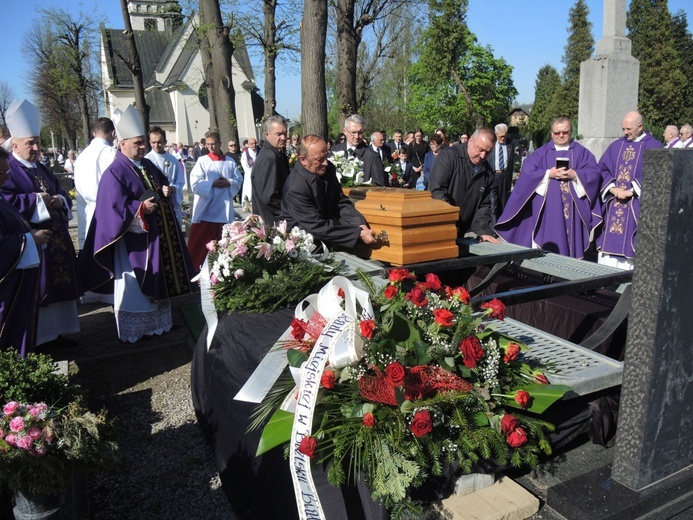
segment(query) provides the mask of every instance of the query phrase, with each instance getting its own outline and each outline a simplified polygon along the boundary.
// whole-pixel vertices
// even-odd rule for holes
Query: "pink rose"
[[[211,241],[206,244],[206,249],[210,252],[215,252],[217,248],[217,246],[216,241]]]
[[[33,440],[30,436],[26,435],[25,436],[19,437],[16,442],[16,446],[21,449],[28,451],[32,449],[33,447]]]
[[[34,406],[31,406],[29,409],[29,413],[32,417],[36,418],[37,417],[41,414],[41,410],[38,408]]]
[[[217,276],[213,274],[211,274],[210,277],[210,282],[211,286],[214,286],[218,284],[219,282],[219,280]]]
[[[285,248],[287,253],[291,253],[295,252],[297,248],[296,247],[295,243],[291,240],[290,239],[285,242]]]
[[[231,254],[233,257],[240,256],[246,256],[248,252],[248,248],[246,244],[242,243],[238,243],[234,248],[234,249]]]
[[[10,422],[10,430],[14,432],[18,432],[22,431],[25,427],[25,422],[23,418],[21,417],[14,417]]]
[[[234,277],[235,279],[239,279],[243,277],[244,275],[245,274],[243,269],[238,269],[234,271]]]
[[[41,436],[41,429],[37,427],[30,427],[27,431],[27,435],[33,439],[34,440],[38,440]]]
[[[34,449],[29,453],[32,455],[36,457],[40,457],[45,455],[47,451],[45,447],[38,445],[34,447]]]
[[[4,414],[9,415],[13,414],[19,407],[19,403],[12,401],[6,404],[3,408],[3,410]]]
[[[16,435],[12,434],[8,434],[5,438],[5,442],[11,446],[15,446],[17,441],[17,439]]]

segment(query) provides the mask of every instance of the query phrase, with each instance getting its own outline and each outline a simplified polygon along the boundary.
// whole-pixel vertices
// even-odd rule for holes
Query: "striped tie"
[[[501,171],[505,170],[505,164],[503,146],[499,144],[499,161],[498,159],[499,169]]]

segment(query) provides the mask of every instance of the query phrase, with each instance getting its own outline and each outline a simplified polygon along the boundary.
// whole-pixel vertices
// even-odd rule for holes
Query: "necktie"
[[[349,148],[348,151],[348,155],[350,156],[354,156],[355,154],[355,150],[353,148]]]
[[[505,164],[503,146],[499,144],[499,170],[505,170]]]

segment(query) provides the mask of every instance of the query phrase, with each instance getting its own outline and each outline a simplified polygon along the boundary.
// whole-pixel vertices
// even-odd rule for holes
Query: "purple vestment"
[[[17,269],[16,267],[26,246],[26,234],[31,229],[27,221],[8,202],[0,198],[0,248],[2,252],[0,256],[0,351],[13,347],[18,350],[23,357],[34,349],[36,341],[36,330],[40,271],[38,266],[26,269]]]
[[[124,240],[129,260],[143,294],[156,302],[189,293],[191,289],[190,279],[192,271],[189,255],[173,207],[161,191],[161,186],[169,184],[168,180],[148,158],[141,161],[144,172],[118,150],[112,164],[105,171],[99,183],[95,212],[80,259],[80,270],[85,289],[92,290],[108,282],[115,274],[114,256],[116,241]],[[142,204],[140,199],[148,189],[154,189],[161,197],[156,211],[148,215],[142,215],[149,229],[147,233],[136,233],[128,231]]]
[[[635,246],[637,227],[637,223],[639,216],[639,197],[636,195],[624,203],[619,201],[611,194],[607,192],[602,205],[602,222],[598,230],[597,245],[599,251],[611,255],[621,256],[631,259],[635,257]],[[662,144],[650,135],[645,135],[639,142],[627,141],[624,136],[611,144],[606,150],[599,163],[602,180],[602,192],[612,183],[618,188],[629,190],[636,186],[640,190],[642,186],[642,174],[643,154],[646,149],[662,148]]]
[[[506,241],[531,248],[534,242],[544,250],[576,258],[582,258],[590,243],[590,234],[593,228],[593,217],[591,212],[598,194],[600,178],[598,166],[594,155],[576,141],[571,142],[567,151],[557,151],[552,141],[538,149],[525,160],[518,180],[512,192],[505,208],[494,230]],[[574,182],[548,179],[548,185],[544,197],[535,192],[549,169],[555,167],[557,157],[568,157],[569,167],[576,172],[585,192],[585,196],[579,197]]]
[[[41,266],[40,305],[45,306],[55,303],[77,300],[81,294],[76,269],[76,254],[65,217],[65,208],[57,209],[49,209],[50,219],[37,224],[31,223],[33,229],[47,229],[53,232],[44,252]],[[69,195],[63,190],[54,174],[38,161],[35,168],[27,168],[11,154],[9,159],[10,177],[0,189],[2,196],[29,222],[33,216],[37,205],[37,193],[45,192],[52,196],[61,195],[68,204],[72,204]]]

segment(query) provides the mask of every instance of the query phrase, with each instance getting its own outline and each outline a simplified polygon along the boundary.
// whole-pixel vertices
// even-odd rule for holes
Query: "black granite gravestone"
[[[619,422],[613,463],[553,487],[548,491],[547,504],[568,519],[690,518],[687,514],[693,514],[693,383],[693,268],[693,150],[648,150],[644,155],[643,187],[637,237],[633,295],[626,349]]]

